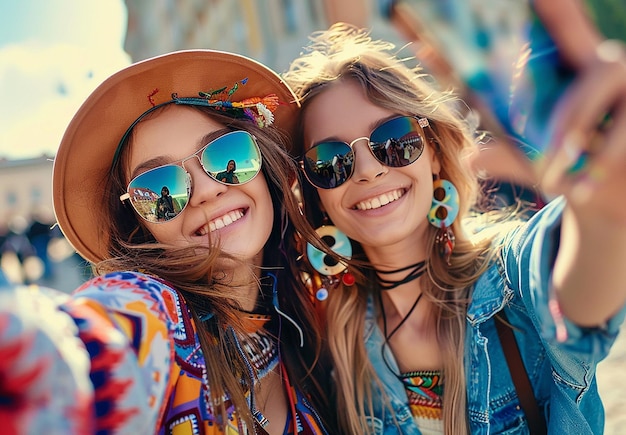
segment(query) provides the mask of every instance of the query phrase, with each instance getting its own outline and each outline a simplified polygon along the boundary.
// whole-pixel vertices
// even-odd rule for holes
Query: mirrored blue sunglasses
[[[361,137],[354,140],[350,143],[339,141],[324,141],[316,144],[306,151],[301,162],[301,166],[307,179],[313,186],[323,189],[330,189],[338,187],[347,181],[352,174],[354,159],[353,145],[360,140],[367,140],[371,151],[375,158],[384,165],[391,167],[404,167],[416,161],[421,155],[424,149],[425,143],[423,128],[429,126],[428,119],[409,116],[401,116],[387,121],[375,128],[368,137]]]
[[[191,178],[184,165],[190,159],[197,158],[207,175],[216,181],[225,185],[237,185],[246,183],[254,179],[259,172],[262,164],[261,153],[254,136],[245,131],[234,131],[225,134],[213,140],[193,154],[177,162],[161,166],[148,170],[133,178],[128,185],[126,192],[119,197],[121,201],[129,200],[133,208],[139,216],[149,222],[160,223],[166,222],[178,216],[186,207],[192,194]]]

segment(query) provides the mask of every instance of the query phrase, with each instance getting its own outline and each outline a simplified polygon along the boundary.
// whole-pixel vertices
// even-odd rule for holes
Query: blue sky
[[[127,19],[124,0],[0,0],[0,156],[13,159],[35,157],[43,154],[54,155],[66,126],[86,96],[109,75],[131,62],[123,48]]]

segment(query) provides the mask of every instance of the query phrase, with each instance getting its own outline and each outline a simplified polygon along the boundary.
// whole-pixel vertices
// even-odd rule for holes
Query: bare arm
[[[585,23],[578,0],[536,0],[537,10],[559,47],[577,71],[576,80],[560,102],[553,117],[553,150],[542,164],[542,185],[548,193],[566,195],[568,206],[563,217],[560,246],[553,273],[553,283],[562,312],[569,320],[582,326],[600,326],[626,303],[626,51],[616,41],[603,41],[590,22]],[[586,153],[586,164],[572,172],[572,167],[581,153]],[[584,26],[571,33],[572,20],[578,20]],[[570,19],[554,19],[554,12]],[[570,32],[562,31],[566,25]]]

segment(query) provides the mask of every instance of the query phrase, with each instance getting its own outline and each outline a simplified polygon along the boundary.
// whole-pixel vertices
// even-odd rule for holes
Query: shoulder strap
[[[508,325],[508,320],[504,311],[502,309],[497,316],[501,317],[494,319],[501,344],[518,397],[523,411],[526,416],[528,423],[531,435],[543,435],[547,433],[546,424],[544,417],[536,401],[528,375],[522,361],[517,342],[514,335],[512,327]]]

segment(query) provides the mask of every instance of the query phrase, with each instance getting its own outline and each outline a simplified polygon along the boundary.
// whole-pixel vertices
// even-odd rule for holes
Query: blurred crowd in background
[[[28,216],[16,215],[5,225],[0,226],[0,266],[9,282],[27,284],[38,284],[69,292],[73,290],[85,280],[90,277],[90,269],[85,261],[78,256],[63,236],[50,213],[38,212]]]

